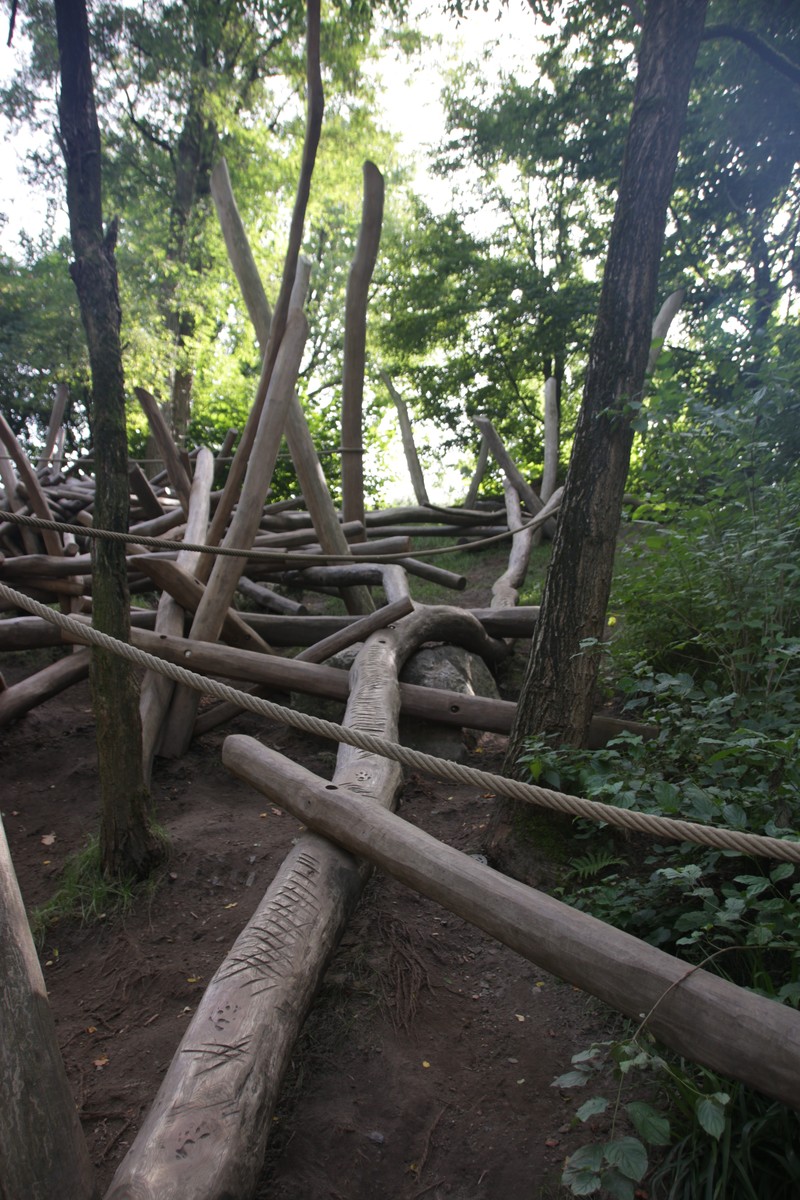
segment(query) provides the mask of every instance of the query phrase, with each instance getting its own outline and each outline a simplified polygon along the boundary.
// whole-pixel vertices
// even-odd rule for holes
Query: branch
[[[782,74],[796,86],[800,86],[800,66],[772,47],[754,32],[730,23],[718,23],[707,27],[703,32],[702,41],[728,38],[738,41],[749,49],[775,70]]]

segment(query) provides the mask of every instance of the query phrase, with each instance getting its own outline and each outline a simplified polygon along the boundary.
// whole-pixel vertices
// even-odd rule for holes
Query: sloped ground
[[[546,974],[439,907],[379,875],[374,877],[334,959],[294,1057],[273,1128],[259,1196],[280,1200],[373,1200],[377,1196],[458,1200],[532,1200],[559,1196],[560,1165],[570,1149],[587,1141],[587,1127],[575,1124],[571,1112],[585,1098],[550,1086],[575,1052],[608,1035],[610,1015],[579,992]],[[206,983],[260,898],[300,826],[223,770],[219,749],[228,732],[249,732],[324,776],[331,774],[335,749],[245,714],[227,727],[199,739],[181,762],[158,761],[153,788],[159,819],[169,835],[172,858],[153,890],[138,896],[128,916],[81,927],[63,921],[46,934],[41,955],[64,1056],[91,1153],[105,1185],[131,1143]],[[30,909],[52,896],[62,864],[97,826],[96,771],[88,685],[80,685],[31,713],[4,734],[1,749],[4,822],[24,898]],[[494,799],[476,790],[411,774],[404,789],[400,814],[467,853],[481,853]],[[494,738],[474,760],[498,770],[502,745]],[[9,681],[26,671],[8,657],[3,667]]]

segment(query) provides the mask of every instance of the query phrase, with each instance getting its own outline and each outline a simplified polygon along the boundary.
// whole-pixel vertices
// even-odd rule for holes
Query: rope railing
[[[261,547],[239,548],[191,543],[174,539],[151,537],[132,532],[123,532],[98,529],[90,526],[76,525],[0,510],[0,519],[35,529],[63,532],[90,539],[116,541],[144,546],[150,549],[173,551],[179,549],[213,555],[237,557],[282,564],[293,567],[303,567],[336,564],[352,565],[359,561],[351,555],[339,555],[323,553],[302,553]],[[418,559],[436,557],[455,552],[471,551],[509,539],[530,527],[536,528],[543,523],[538,516],[514,530],[508,530],[463,544],[414,550],[413,557]],[[395,563],[412,557],[408,551],[388,554],[380,554],[368,557],[371,563]],[[553,510],[544,519],[553,515]]]
[[[146,669],[156,671],[175,681],[224,701],[231,701],[243,709],[282,723],[298,730],[368,751],[440,778],[478,787],[517,800],[569,815],[649,835],[800,864],[800,842],[714,827],[613,806],[526,783],[420,752],[382,738],[299,712],[265,699],[251,695],[167,661],[107,635],[0,583],[0,597],[17,607],[50,621],[76,641],[106,649]]]

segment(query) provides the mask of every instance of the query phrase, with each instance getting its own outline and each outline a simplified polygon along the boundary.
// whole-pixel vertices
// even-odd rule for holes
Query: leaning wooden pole
[[[646,1018],[648,1029],[678,1054],[738,1080],[795,1109],[800,1109],[800,1016],[797,1012],[677,959],[633,937],[479,863],[398,817],[364,802],[359,796],[321,778],[252,739],[239,735],[225,739],[222,761],[238,776],[313,829],[484,930],[538,966],[579,987],[636,1020]]]
[[[208,543],[215,545],[221,540],[244,478],[259,424],[261,413],[288,319],[291,296],[295,283],[311,183],[321,131],[324,108],[324,96],[321,73],[320,52],[320,0],[307,0],[306,76],[307,98],[306,128],[300,169],[280,290],[271,322],[268,344],[265,352],[261,378],[254,403],[208,531]],[[199,565],[198,576],[205,583],[213,565],[207,556]]]
[[[105,1200],[248,1200],[256,1186],[282,1077],[316,989],[370,871],[363,863],[314,835],[306,834],[294,845],[257,910],[208,987],[131,1150],[117,1172]],[[370,638],[356,660],[345,725],[396,738],[399,713],[397,677],[401,665],[418,644],[436,636],[438,622],[426,610]],[[332,786],[354,790],[374,807],[393,805],[403,777],[399,766],[377,756],[341,746]]]
[[[326,553],[345,556],[351,552],[330,495],[307,421],[296,392],[289,403],[286,419],[285,436],[295,467],[299,484],[321,546]],[[271,326],[271,313],[236,203],[226,163],[224,159],[212,171],[211,189],[230,260],[248,310],[262,354],[266,356]],[[342,596],[348,611],[354,615],[372,612],[374,605],[368,588],[361,586],[343,588]]]
[[[364,192],[360,233],[348,280],[345,313],[345,332],[342,401],[342,507],[345,520],[364,520],[363,455],[363,395],[366,343],[366,319],[369,286],[377,257],[381,233],[384,198],[383,177],[375,165],[367,160],[363,168]]]
[[[395,387],[391,379],[385,371],[381,371],[380,375],[386,386],[397,412],[403,447],[417,505],[427,506],[429,502],[424,476],[415,443],[411,421],[406,403]]]
[[[90,1200],[97,1196],[92,1167],[56,1038],[55,1025],[2,824],[0,820],[0,1076],[3,1082],[3,1103],[0,1130],[0,1196],[5,1200],[51,1200],[55,1197]]]

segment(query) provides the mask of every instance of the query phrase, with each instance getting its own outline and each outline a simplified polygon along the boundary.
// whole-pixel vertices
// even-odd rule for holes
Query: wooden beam
[[[72,685],[88,677],[90,652],[84,648],[35,672],[24,679],[6,688],[0,695],[0,726],[6,725]]]
[[[345,327],[342,392],[341,435],[342,468],[342,506],[345,519],[364,520],[363,463],[363,393],[365,362],[367,307],[369,287],[377,256],[381,234],[384,199],[384,184],[382,175],[374,164],[368,161],[363,165],[363,194],[362,217],[358,240],[348,279],[345,309]]]
[[[678,1054],[738,1080],[795,1109],[800,1109],[800,1013],[681,961],[629,935],[479,863],[394,815],[366,802],[334,781],[329,783],[250,738],[234,735],[223,743],[223,763],[239,777],[315,831],[375,865],[498,939],[532,962],[637,1020],[647,1015],[647,1029]]]

